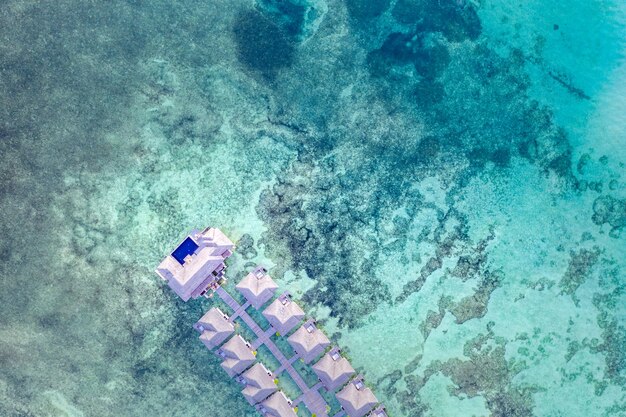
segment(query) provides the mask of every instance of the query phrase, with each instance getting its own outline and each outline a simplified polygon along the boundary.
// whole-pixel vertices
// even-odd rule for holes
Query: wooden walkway
[[[287,364],[283,364],[285,365],[281,365],[274,373],[277,375],[278,375],[283,372],[286,368]],[[288,364],[293,364],[299,357],[299,355],[295,354],[295,355],[291,357],[288,361]]]
[[[293,403],[294,407],[301,402],[303,402],[311,414],[315,414],[319,417],[328,417],[327,408],[327,404],[319,392],[321,382],[309,388],[304,380],[291,364],[297,359],[297,354],[288,360],[269,337],[277,331],[270,326],[269,330],[263,331],[259,326],[245,310],[251,305],[247,302],[241,305],[225,290],[220,286],[215,292],[234,312],[229,319],[232,323],[238,316],[246,323],[258,338],[252,344],[253,348],[255,349],[264,344],[281,365],[275,373],[279,374],[286,371],[297,385],[302,393]]]

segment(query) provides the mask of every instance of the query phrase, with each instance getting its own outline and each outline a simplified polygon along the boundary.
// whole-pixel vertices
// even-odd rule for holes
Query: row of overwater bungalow
[[[384,408],[354,369],[337,347],[332,347],[329,339],[316,325],[312,318],[304,322],[305,314],[301,307],[294,301],[289,293],[285,292],[263,309],[262,313],[277,334],[286,336],[293,331],[286,339],[296,354],[306,364],[314,363],[311,367],[326,391],[333,392],[342,408],[349,417],[387,417]],[[244,386],[242,392],[247,401],[266,417],[296,417],[291,400],[275,385],[273,373],[257,360],[250,343],[236,333],[231,319],[218,308],[213,307],[194,325],[203,344],[211,350],[216,349],[216,353],[222,360],[222,367],[230,377],[234,378]],[[161,263],[157,272],[184,301],[206,294],[209,289],[216,288],[225,268],[224,260],[233,253],[234,245],[219,229],[208,228],[201,232],[195,232],[181,243],[177,249]],[[259,265],[243,278],[236,288],[254,308],[260,311],[274,296],[278,287],[265,268]]]

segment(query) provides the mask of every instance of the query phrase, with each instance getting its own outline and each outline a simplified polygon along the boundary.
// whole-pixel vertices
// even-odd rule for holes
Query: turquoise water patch
[[[266,265],[281,289],[291,291],[360,372],[392,416],[618,416],[626,413],[625,329],[626,121],[626,11],[620,1],[529,2],[426,0],[368,1],[353,0],[217,1],[207,4],[187,0],[142,2],[116,0],[103,5],[65,0],[53,4],[8,0],[0,13],[0,248],[0,415],[90,416],[161,415],[238,417],[256,415],[191,327],[211,305],[228,310],[217,298],[186,303],[177,300],[152,270],[193,228],[220,227],[238,246],[227,267],[227,290],[241,300],[233,285],[259,262]],[[272,368],[271,353],[260,348],[257,356]]]

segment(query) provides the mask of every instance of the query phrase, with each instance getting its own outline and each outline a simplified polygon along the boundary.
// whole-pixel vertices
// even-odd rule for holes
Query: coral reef
[[[472,415],[514,416],[559,415],[611,416],[625,413],[624,238],[626,207],[622,137],[615,133],[623,118],[599,118],[624,95],[603,95],[624,83],[609,77],[623,55],[617,8],[586,4],[481,2],[442,0],[276,0],[195,2],[188,0],[142,2],[116,0],[103,5],[66,0],[51,3],[8,0],[0,14],[0,210],[0,277],[0,415],[113,415],[250,416],[255,415],[190,329],[209,304],[177,303],[151,270],[188,229],[216,224],[238,243],[227,273],[238,277],[251,265],[265,262],[280,285],[295,292],[350,355],[354,366],[380,387],[381,399],[395,416]],[[583,36],[575,27],[592,27]]]
[[[618,238],[622,229],[626,224],[626,200],[617,199],[609,195],[597,197],[593,204],[593,209],[594,213],[592,219],[594,223],[600,226],[607,223],[611,226],[610,235]]]

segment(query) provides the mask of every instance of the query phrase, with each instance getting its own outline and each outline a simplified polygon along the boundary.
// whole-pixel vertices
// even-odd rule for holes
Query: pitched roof
[[[327,389],[331,391],[345,384],[355,372],[355,371],[347,359],[340,355],[339,349],[334,348],[322,357],[317,363],[311,367]]]
[[[224,313],[219,309],[214,307],[205,313],[202,317],[194,326],[195,329],[201,333],[200,338],[203,343],[210,349],[220,345],[222,343],[234,332],[234,327],[232,323],[230,323]]]
[[[371,412],[368,417],[388,417],[387,413],[386,412],[385,407],[381,405]]]
[[[217,228],[208,228],[201,232],[195,230],[178,245],[176,249],[159,264],[156,271],[161,278],[167,281],[169,286],[185,301],[192,297],[196,297],[212,283],[224,268],[224,260],[231,255],[234,244]]]
[[[216,247],[225,246],[234,246],[233,242],[223,233],[220,229],[211,227],[206,227],[200,234],[198,239],[201,243],[205,243],[210,246],[218,246]]]
[[[263,314],[273,327],[282,334],[285,335],[299,323],[305,316],[304,312],[291,298],[290,294],[286,292],[268,306],[263,312]]]
[[[325,348],[330,345],[330,341],[324,333],[315,326],[314,320],[310,320],[305,323],[295,332],[288,338],[288,341],[293,348],[307,364],[309,362],[322,353]]]
[[[260,404],[260,410],[264,416],[279,417],[297,417],[289,401],[285,395],[282,391],[278,391]]]
[[[275,384],[270,372],[266,369],[264,365],[260,363],[256,363],[252,367],[242,374],[242,380],[246,385],[242,392],[245,397],[251,405],[253,405],[265,399],[277,390],[276,384]]]
[[[273,280],[264,267],[259,265],[253,271],[246,275],[236,287],[246,298],[250,302],[252,306],[258,309],[264,304],[271,299],[278,286]]]
[[[345,387],[335,395],[342,407],[350,417],[363,417],[378,403],[377,399],[369,388],[364,385],[362,377],[358,377],[353,380]]]
[[[216,353],[224,359],[221,365],[231,377],[240,373],[250,366],[255,361],[255,357],[247,342],[239,335],[236,335],[223,345]]]

